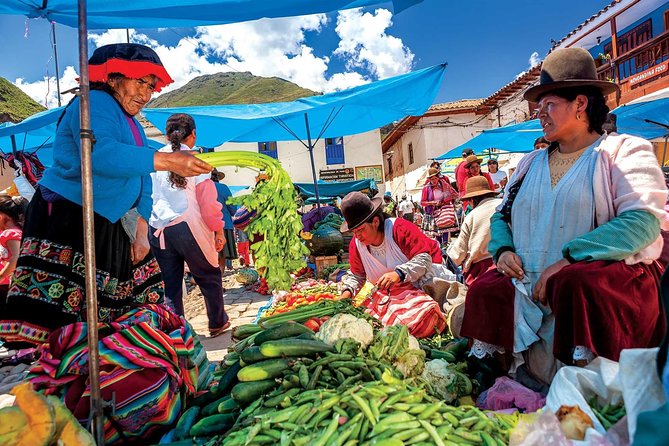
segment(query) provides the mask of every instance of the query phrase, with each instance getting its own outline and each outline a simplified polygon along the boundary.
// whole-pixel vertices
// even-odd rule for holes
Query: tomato
[[[324,316],[320,318],[320,320],[321,324],[331,318],[329,317],[331,316]]]
[[[318,332],[320,326],[318,322],[317,318],[311,318],[304,323],[305,326],[315,332]]]

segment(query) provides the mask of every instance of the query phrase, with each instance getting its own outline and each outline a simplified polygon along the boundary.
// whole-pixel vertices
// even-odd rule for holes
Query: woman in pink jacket
[[[187,264],[203,294],[209,322],[209,329],[211,337],[219,335],[230,326],[224,305],[221,271],[219,267],[218,253],[224,246],[222,213],[215,186],[209,174],[185,178],[170,172],[151,173],[153,190],[153,205],[149,231],[150,245],[162,272],[165,285],[166,300],[180,316],[184,315],[182,282],[184,274],[184,262]],[[194,118],[186,114],[174,114],[168,120],[166,126],[166,134],[170,143],[159,151],[168,152],[193,149],[196,138]]]

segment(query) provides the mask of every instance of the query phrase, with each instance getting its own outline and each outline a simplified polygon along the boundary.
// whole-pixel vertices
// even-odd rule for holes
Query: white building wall
[[[487,118],[481,115],[476,115],[472,112],[463,114],[442,116],[432,116],[424,117],[399,139],[390,149],[395,152],[402,151],[404,163],[404,174],[386,183],[386,187],[392,192],[393,196],[400,196],[405,193],[411,195],[415,201],[419,201],[426,171],[432,159],[465,142],[478,134],[485,128],[490,128],[491,124]],[[413,143],[414,163],[409,163],[408,144]],[[435,126],[436,122],[442,125]]]
[[[325,141],[321,140],[316,143],[314,150],[314,159],[317,177],[320,170],[351,168],[362,166],[382,165],[381,142],[379,129],[368,132],[344,137],[344,157],[345,164],[326,165]],[[281,163],[283,168],[287,171],[292,181],[309,183],[313,181],[310,159],[307,148],[298,141],[278,141],[277,146],[278,159]],[[249,186],[255,183],[254,179],[257,174],[254,170],[231,167],[223,167],[218,169],[227,175],[223,183],[232,186]],[[258,152],[258,143],[226,143],[215,148],[215,151],[245,151]],[[383,190],[383,182],[378,185]]]

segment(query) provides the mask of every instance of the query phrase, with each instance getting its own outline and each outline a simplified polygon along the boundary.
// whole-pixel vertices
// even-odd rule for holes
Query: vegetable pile
[[[590,407],[602,425],[607,430],[609,429],[614,425],[626,414],[625,408],[622,402],[616,405],[608,404],[603,406],[599,403],[597,395],[593,395],[588,401]]]
[[[79,422],[60,399],[54,396],[46,397],[39,393],[34,391],[30,382],[24,382],[14,387],[10,393],[15,396],[14,405],[0,409],[0,444],[8,446],[53,445],[94,446],[95,442],[91,434],[81,426]]]
[[[265,170],[269,180],[259,182],[251,194],[229,199],[230,204],[243,205],[250,211],[256,211],[257,215],[245,230],[250,234],[256,234],[264,237],[264,241],[254,243],[250,247],[255,256],[255,267],[267,281],[269,289],[288,289],[292,281],[290,273],[305,267],[303,256],[308,255],[309,251],[300,240],[299,234],[302,228],[302,223],[297,211],[297,194],[290,178],[277,160],[259,153],[240,151],[228,151],[224,152],[213,152],[195,155],[214,166],[237,166]]]

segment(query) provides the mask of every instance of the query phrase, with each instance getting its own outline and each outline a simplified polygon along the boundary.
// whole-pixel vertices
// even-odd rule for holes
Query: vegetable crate
[[[335,254],[335,256],[318,256],[314,257],[314,262],[316,266],[316,272],[317,278],[323,268],[334,265],[338,264],[338,258]]]

